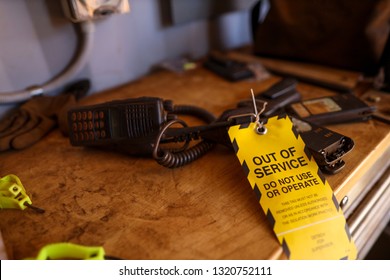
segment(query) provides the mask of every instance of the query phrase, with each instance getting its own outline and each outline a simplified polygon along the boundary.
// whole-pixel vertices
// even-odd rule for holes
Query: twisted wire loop
[[[255,122],[256,126],[255,130],[257,134],[264,135],[267,133],[267,129],[262,121],[260,121],[260,115],[264,110],[267,103],[266,101],[262,110],[262,111],[256,115],[256,117]]]
[[[260,115],[264,112],[267,105],[267,102],[263,101],[263,106],[260,112],[257,111],[257,106],[253,90],[252,88],[251,90],[252,99],[253,103],[254,111],[256,128],[255,129],[256,133],[263,135],[267,133],[267,129],[264,125],[262,121],[260,121]]]
[[[161,130],[158,136],[154,145],[153,158],[161,165],[168,168],[175,168],[183,166],[197,159],[202,156],[210,150],[216,144],[204,140],[189,148],[188,147],[190,139],[187,139],[184,145],[179,149],[170,150],[168,149],[162,149],[158,146],[160,146],[161,139],[166,130],[171,126],[176,123],[180,123],[183,127],[187,127],[187,124],[183,121],[179,119],[175,119],[167,123]]]

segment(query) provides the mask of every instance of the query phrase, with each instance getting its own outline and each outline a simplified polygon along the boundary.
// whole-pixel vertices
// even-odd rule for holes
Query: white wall
[[[159,0],[130,0],[131,10],[130,14],[116,15],[95,22],[94,45],[90,59],[86,66],[73,80],[81,78],[90,78],[92,83],[92,92],[96,92],[134,80],[150,71],[151,67],[164,60],[186,55],[195,59],[205,55],[211,49],[229,49],[250,43],[249,11],[245,10],[225,15],[214,20],[201,20],[175,26],[163,26],[161,17],[160,4]],[[64,68],[73,56],[77,43],[77,36],[73,26],[63,15],[60,1],[46,0],[0,0],[0,92],[20,90],[32,85],[44,83]],[[0,117],[10,106],[0,105]]]

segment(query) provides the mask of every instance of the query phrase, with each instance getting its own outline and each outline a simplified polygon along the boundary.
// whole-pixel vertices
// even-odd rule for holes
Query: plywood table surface
[[[160,166],[150,157],[136,157],[105,151],[72,146],[59,130],[54,130],[34,146],[20,151],[11,151],[0,154],[0,175],[14,174],[18,176],[32,199],[34,205],[47,210],[43,215],[30,210],[0,210],[0,227],[9,259],[22,259],[36,256],[40,248],[50,243],[67,242],[91,246],[103,246],[107,254],[124,259],[276,259],[285,257],[233,152],[225,147],[218,146],[198,160],[181,168],[171,169]],[[256,92],[263,91],[280,78],[272,77],[264,81],[249,80],[233,83],[225,81],[204,69],[199,68],[180,74],[160,71],[121,87],[87,97],[81,104],[91,104],[118,99],[146,96],[160,97],[173,100],[174,104],[198,105],[217,115],[229,108],[233,108],[238,101],[249,98],[251,87]],[[364,158],[369,157],[372,150],[389,141],[389,126],[372,120],[368,122],[334,126],[333,128],[353,138],[357,147],[346,159],[347,165],[341,173],[326,177],[339,199],[348,191],[349,183]],[[326,90],[302,84],[298,88],[305,97],[334,94]]]

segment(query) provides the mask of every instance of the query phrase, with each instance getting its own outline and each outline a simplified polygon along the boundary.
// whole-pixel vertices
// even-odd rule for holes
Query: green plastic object
[[[0,209],[18,209],[25,210],[28,206],[32,204],[31,200],[27,194],[25,189],[22,184],[20,180],[16,175],[11,174],[0,178]]]
[[[104,260],[105,252],[103,247],[86,246],[70,243],[52,243],[54,244],[49,244],[43,247],[39,252],[35,260]]]

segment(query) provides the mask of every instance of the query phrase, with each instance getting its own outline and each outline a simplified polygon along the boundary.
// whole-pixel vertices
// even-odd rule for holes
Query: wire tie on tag
[[[254,94],[253,89],[251,89],[252,100],[254,109],[255,117],[255,122],[256,126],[255,130],[257,134],[263,135],[267,133],[267,129],[264,125],[263,122],[260,121],[260,116],[264,111],[266,107],[267,103],[268,102],[263,102],[263,106],[260,112],[258,112],[256,104],[256,102]]]

